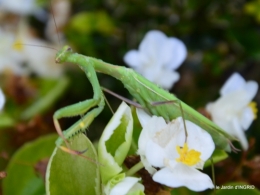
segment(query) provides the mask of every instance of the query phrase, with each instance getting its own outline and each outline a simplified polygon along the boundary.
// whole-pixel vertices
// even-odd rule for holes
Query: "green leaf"
[[[100,139],[98,149],[98,154],[99,162],[105,166],[100,167],[102,181],[105,183],[114,176],[120,173],[122,170],[121,166],[126,157],[131,145],[133,128],[133,120],[131,110],[129,106],[128,107],[123,101],[122,103],[106,127]]]
[[[228,154],[223,150],[216,149],[213,153],[211,157],[213,158],[213,162],[216,163],[221,161],[227,158],[228,156]],[[211,159],[209,159],[205,162],[204,167],[206,167],[211,165]]]
[[[260,191],[253,185],[248,184],[243,182],[231,182],[233,183],[228,183],[224,185],[220,186],[216,186],[216,193],[212,193],[212,195],[214,194],[219,195],[260,195]]]
[[[97,155],[93,145],[89,140],[83,133],[78,136],[76,136],[70,139],[70,149],[77,151],[81,151],[88,150],[82,154],[88,158],[88,159],[81,157],[83,156],[73,155],[60,149],[56,148],[53,153],[49,162],[46,175],[46,194],[49,195],[66,194],[89,195],[101,195],[100,182],[100,176],[99,169],[101,165],[97,161]]]
[[[138,119],[136,112],[136,107],[132,106],[131,105],[131,109],[133,120],[133,132],[132,141],[130,149],[128,153],[128,157],[130,155],[136,155],[136,153],[138,149],[138,141],[140,136],[141,130],[142,132],[142,127]]]
[[[35,168],[40,161],[48,159],[51,155],[52,152],[55,147],[55,140],[57,139],[57,135],[56,134],[52,135],[48,135],[26,144],[19,149],[13,156],[8,165],[7,170],[7,177],[3,181],[3,195],[44,195],[45,193],[44,180],[43,176]]]

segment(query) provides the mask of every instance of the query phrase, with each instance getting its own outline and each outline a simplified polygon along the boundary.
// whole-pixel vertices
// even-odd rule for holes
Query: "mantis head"
[[[63,47],[56,55],[55,62],[58,63],[62,63],[66,61],[66,60],[73,52],[71,48],[72,47],[70,47],[66,45],[66,46]]]

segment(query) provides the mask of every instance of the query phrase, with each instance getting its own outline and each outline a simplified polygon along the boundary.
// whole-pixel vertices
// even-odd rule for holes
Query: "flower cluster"
[[[209,176],[197,170],[202,169],[206,160],[210,158],[215,148],[215,145],[210,134],[193,123],[180,117],[168,123],[161,117],[151,116],[141,109],[137,109],[137,116],[143,128],[139,137],[138,146],[138,153],[141,158],[141,165],[138,170],[143,167],[151,174],[154,181],[173,188],[184,186],[194,191],[202,191],[209,188],[213,188],[214,186]],[[144,186],[138,182],[140,179],[130,176],[126,176],[121,167],[124,158],[128,152],[132,138],[133,126],[133,118],[129,107],[124,103],[122,103],[105,129],[100,140],[98,150],[99,162],[106,166],[100,168],[102,181],[106,184],[104,190],[107,195],[120,194],[127,194],[131,192],[142,193],[144,190]],[[118,147],[114,155],[110,150],[110,139],[116,136],[117,140],[112,143]],[[120,135],[122,131],[125,137],[123,143],[120,140]],[[185,130],[184,121],[186,125]],[[120,134],[118,128],[120,128]]]

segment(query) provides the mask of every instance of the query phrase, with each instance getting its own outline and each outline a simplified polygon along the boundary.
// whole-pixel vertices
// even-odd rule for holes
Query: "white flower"
[[[36,10],[37,8],[36,4],[35,3],[36,0],[1,0],[0,3],[1,11],[6,11],[21,15],[25,15],[30,14]]]
[[[140,183],[137,182],[140,181],[140,178],[130,177],[125,177],[125,174],[120,174],[116,176],[109,181],[105,188],[105,194],[108,195],[122,195],[135,194],[135,192],[139,195],[143,194],[144,195],[144,186]]]
[[[1,43],[0,48],[0,73],[6,70],[10,70],[18,75],[27,75],[31,73],[35,73],[42,77],[60,77],[63,71],[63,67],[55,63],[55,59],[54,61],[56,51],[49,48],[44,48],[44,46],[52,47],[53,49],[54,46],[47,43],[42,40],[35,38],[30,35],[28,27],[25,21],[21,20],[19,24],[19,29],[17,35],[12,33],[8,31],[4,31],[0,29],[0,39]],[[31,45],[43,46],[42,48]]]
[[[21,62],[22,63],[24,58],[22,54],[18,51],[13,48],[13,43],[15,39],[15,35],[10,32],[6,32],[1,29],[0,30],[0,43],[1,41],[0,48],[0,72],[2,72],[5,70],[10,70],[14,72],[16,74],[24,74],[24,70],[21,66]]]
[[[0,87],[0,112],[3,108],[5,103],[5,97],[2,90],[1,89]]]
[[[165,34],[161,32],[156,30],[152,30],[147,33],[139,46],[139,50],[132,50],[126,53],[124,57],[124,61],[130,66],[146,78],[151,81],[166,89],[170,89],[173,85],[173,84],[179,80],[179,73],[172,71],[177,69],[182,63],[185,59],[187,54],[186,48],[182,41],[176,38],[172,37],[168,38]]]
[[[184,125],[183,124],[183,119],[179,117],[168,124],[165,121],[162,117],[153,116],[151,117],[138,108],[137,114],[143,129],[140,135],[138,144],[139,148],[138,152],[142,159],[146,159],[143,163],[146,169],[151,173],[151,167],[156,167],[161,169],[154,172],[152,180],[170,187],[176,187],[185,186],[194,191],[202,191],[208,188],[213,188],[214,186],[209,176],[197,170],[198,169],[202,169],[205,161],[211,156],[215,148],[214,142],[209,134],[198,126],[189,121],[185,120],[188,135],[186,141]]]
[[[257,92],[258,88],[258,84],[254,81],[250,81],[246,82],[240,74],[234,73],[226,82],[223,86],[220,91],[220,98],[213,103],[209,103],[206,107],[207,111],[211,114],[212,120],[224,130],[231,135],[239,139],[244,150],[248,150],[248,142],[245,135],[244,131],[248,129],[251,124],[256,117],[256,113],[257,111],[255,102],[251,102]]]

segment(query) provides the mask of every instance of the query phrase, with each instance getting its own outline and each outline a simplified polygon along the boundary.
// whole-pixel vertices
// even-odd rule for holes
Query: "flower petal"
[[[246,150],[248,149],[248,142],[245,134],[239,123],[240,122],[236,119],[234,119],[232,120],[233,130],[235,135],[239,140],[243,149]]]
[[[124,57],[124,61],[125,63],[133,68],[135,68],[141,66],[141,62],[139,54],[140,53],[136,50],[130,50],[130,51],[126,53]]]
[[[245,89],[247,94],[250,101],[254,98],[258,90],[258,83],[254,81],[248,81],[245,86]]]
[[[171,70],[175,70],[182,64],[185,59],[187,55],[187,51],[186,47],[182,41],[176,38],[170,37],[172,38],[168,38],[167,42],[163,48],[163,54],[164,64],[166,68]]]
[[[239,119],[241,125],[243,129],[243,130],[247,130],[252,123],[254,119],[254,114],[251,108],[252,107],[247,106],[249,107],[246,107],[242,113],[241,117]]]
[[[152,140],[149,140],[146,145],[146,147],[145,154],[148,161],[152,166],[157,167],[163,167],[164,165],[164,158],[165,160],[167,158],[167,154],[165,153],[165,149],[156,143]]]
[[[144,128],[144,126],[145,126],[148,121],[149,123],[149,121],[152,117],[143,110],[144,109],[137,108],[136,111],[137,116],[139,121],[140,122],[142,127]]]
[[[238,73],[233,73],[225,83],[220,90],[220,92],[221,96],[225,95],[231,92],[244,88],[244,87],[246,83],[246,82],[242,76]]]
[[[157,79],[153,81],[160,86],[165,89],[170,89],[173,85],[175,83],[179,80],[180,76],[178,72],[176,72],[168,70],[163,70],[163,68],[160,72],[160,74],[157,74]]]
[[[184,186],[194,191],[201,191],[205,190],[209,188],[214,188],[214,186],[209,176],[193,168],[187,166],[180,163],[178,163],[174,168],[172,172],[168,168],[164,168],[156,172],[153,176],[153,180],[157,182],[165,185],[171,187],[177,187]]]
[[[161,117],[153,116],[147,123],[146,122],[144,127],[143,125],[143,128],[139,137],[138,144],[138,153],[141,154],[145,154],[146,148],[147,147],[146,145],[149,140],[153,139],[154,135],[159,131],[168,125],[166,124],[165,120]]]
[[[100,167],[101,178],[103,182],[106,182],[114,176],[118,174],[123,170],[121,166],[129,150],[132,141],[133,121],[131,110],[129,106],[124,102],[122,102],[117,110],[105,128],[102,134],[98,144],[98,161],[105,166]],[[115,136],[117,138],[115,141]]]
[[[162,53],[162,46],[166,43],[167,39],[167,36],[162,32],[157,30],[153,30],[151,31],[150,31],[146,34],[139,47],[140,57],[142,61],[143,64],[155,64],[161,66],[163,65]]]
[[[0,87],[0,112],[3,108],[5,103],[5,97],[2,90],[1,89]]]
[[[232,92],[220,97],[220,98],[213,103],[211,103],[206,106],[206,110],[210,113],[213,121],[219,126],[229,133],[230,133],[230,129],[229,131],[231,121],[235,118],[240,118],[242,113],[243,113],[245,108],[247,107],[251,100],[249,98],[248,94],[243,90],[239,90]]]
[[[151,174],[149,175],[153,175],[157,170],[154,168],[152,166],[148,161],[145,155],[140,155],[140,157],[145,169]]]
[[[141,125],[143,128],[139,137],[138,144],[138,152],[136,152],[140,155],[144,155],[145,154],[145,150],[147,141],[148,140],[150,139],[149,132],[147,128],[144,131],[144,127],[149,123],[149,121],[153,118],[149,115],[142,109],[137,108],[136,111],[139,121],[141,124]]]
[[[195,124],[187,120],[185,120],[188,135],[187,140],[187,142],[189,149],[193,149],[200,152],[201,154],[200,158],[204,161],[206,161],[212,154],[215,148],[215,145],[212,138],[209,133],[204,130]],[[172,124],[174,129],[174,134],[170,143],[167,147],[167,152],[170,159],[170,155],[172,160],[176,159],[179,155],[176,149],[177,146],[183,146],[185,141],[185,131],[182,117],[178,117],[177,119],[171,122],[171,126]]]

